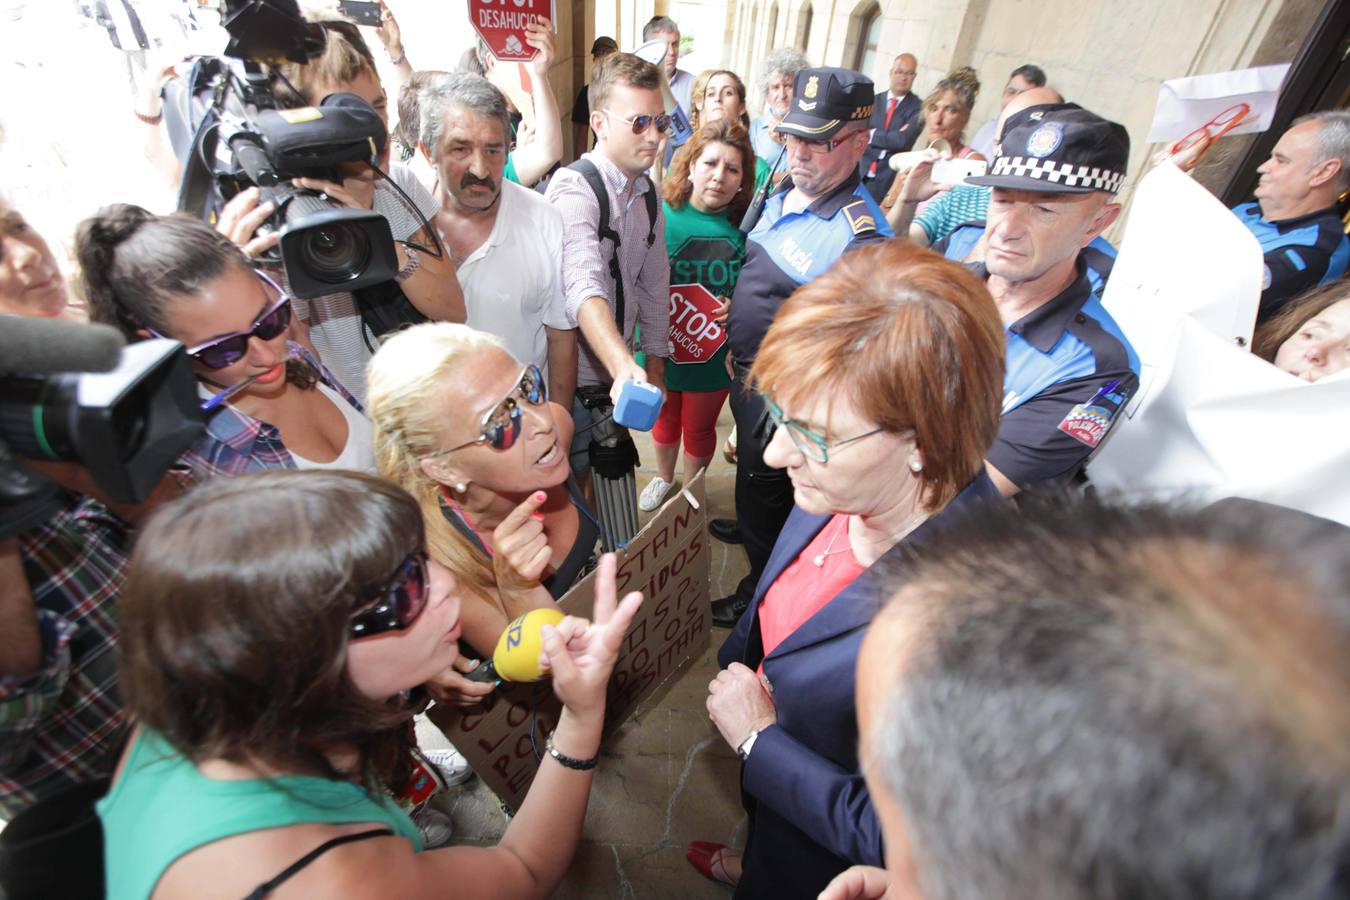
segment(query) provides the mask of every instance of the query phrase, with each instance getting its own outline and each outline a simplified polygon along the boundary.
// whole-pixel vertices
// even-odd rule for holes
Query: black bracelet
[[[546,752],[561,765],[569,769],[580,771],[587,771],[595,768],[599,760],[599,754],[589,759],[578,759],[567,756],[558,751],[553,744],[553,736],[551,732],[546,741]]]

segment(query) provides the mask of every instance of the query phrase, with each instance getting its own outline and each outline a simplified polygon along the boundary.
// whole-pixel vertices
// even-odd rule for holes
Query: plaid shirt
[[[279,431],[274,425],[249,416],[227,403],[209,416],[205,431],[180,459],[179,463],[190,471],[192,480],[199,483],[217,476],[235,476],[250,472],[281,468],[296,468],[294,460],[283,444]],[[312,354],[295,344],[290,344],[291,349],[298,350],[303,359],[315,367],[323,383],[343,397],[359,412],[364,413],[363,407]]]
[[[124,720],[118,688],[115,643],[117,616],[116,602],[123,582],[131,540],[131,527],[97,501],[72,495],[68,506],[46,523],[17,536],[20,555],[37,613],[43,654],[41,668],[29,677],[0,677],[0,817],[10,819],[31,804],[69,787],[112,773],[124,734]]]

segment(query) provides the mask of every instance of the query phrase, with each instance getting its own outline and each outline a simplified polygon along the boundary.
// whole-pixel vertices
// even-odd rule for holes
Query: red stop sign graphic
[[[499,61],[520,62],[530,60],[537,51],[526,43],[526,25],[540,18],[554,21],[554,0],[468,0],[469,14],[471,25],[488,46],[491,52]]]
[[[713,321],[721,304],[717,297],[699,284],[670,285],[669,332],[673,350],[670,360],[678,364],[707,363],[728,340],[725,328]]]

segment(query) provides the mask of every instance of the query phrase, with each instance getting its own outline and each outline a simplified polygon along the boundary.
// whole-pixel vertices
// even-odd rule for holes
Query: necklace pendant
[[[815,566],[819,568],[823,567],[825,559],[825,554],[823,553],[815,556],[812,561]]]

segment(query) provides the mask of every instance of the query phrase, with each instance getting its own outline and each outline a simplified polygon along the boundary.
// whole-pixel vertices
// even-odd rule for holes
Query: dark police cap
[[[871,79],[855,71],[841,68],[826,67],[801,69],[795,77],[793,99],[788,113],[775,129],[779,132],[794,135],[805,140],[826,141],[850,122],[859,121],[866,123],[870,118],[875,100],[874,86]]]
[[[1118,192],[1123,183],[1129,156],[1129,137],[1125,128],[1070,103],[1032,106],[1011,116],[1005,123],[997,154],[987,175],[967,179],[967,183],[1009,189],[1058,193]]]

